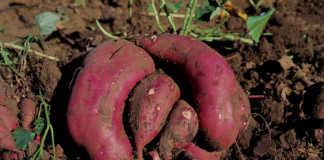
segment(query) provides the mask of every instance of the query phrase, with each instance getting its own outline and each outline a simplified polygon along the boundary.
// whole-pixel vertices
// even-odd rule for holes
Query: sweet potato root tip
[[[224,152],[209,152],[192,143],[188,145],[184,148],[185,150],[185,156],[191,159],[192,160],[220,160],[223,153]]]
[[[149,153],[152,158],[152,160],[161,160],[161,158],[159,156],[158,152],[155,150],[154,150],[150,152]]]

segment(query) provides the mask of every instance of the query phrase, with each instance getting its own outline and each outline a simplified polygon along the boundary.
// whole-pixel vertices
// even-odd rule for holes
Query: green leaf
[[[20,149],[22,150],[26,150],[29,142],[31,142],[35,137],[35,133],[29,131],[21,128],[17,128],[13,133],[13,137],[15,142],[15,146]]]
[[[216,16],[217,16],[221,13],[223,9],[219,7],[217,7],[216,10],[212,11],[211,15],[210,16],[210,21]]]
[[[43,35],[48,35],[52,33],[56,28],[57,24],[60,20],[61,17],[57,14],[50,12],[44,12],[36,16],[36,24],[38,24],[40,28],[40,33]]]
[[[194,18],[196,20],[204,21],[201,19],[204,15],[212,13],[215,9],[216,11],[216,7],[215,7],[211,5],[210,5],[209,1],[205,1],[197,10]]]
[[[0,29],[0,33],[5,33],[5,29]]]
[[[34,122],[35,129],[36,131],[34,132],[38,135],[40,135],[44,128],[45,124],[45,119],[41,117],[37,118]]]
[[[96,27],[92,25],[88,25],[87,28],[88,29],[92,31],[95,31],[96,29]]]
[[[176,13],[177,12],[182,8],[184,3],[182,2],[184,1],[181,1],[177,3],[166,2],[166,4],[165,4],[168,9],[172,10],[172,12]]]
[[[252,16],[248,17],[247,23],[246,24],[249,31],[249,33],[248,33],[252,38],[254,41],[258,43],[264,29],[266,24],[270,18],[271,16],[275,11],[275,9],[271,9],[266,13],[259,16]]]

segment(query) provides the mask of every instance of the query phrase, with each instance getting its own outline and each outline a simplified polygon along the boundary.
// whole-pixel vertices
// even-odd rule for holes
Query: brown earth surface
[[[315,119],[313,109],[315,105],[323,105],[324,61],[324,0],[300,0],[296,1],[280,0],[264,0],[263,11],[272,6],[277,10],[272,16],[264,30],[272,35],[262,36],[259,44],[252,46],[241,42],[215,41],[208,44],[225,57],[229,57],[229,61],[243,89],[250,95],[263,95],[264,98],[250,98],[252,116],[247,130],[238,138],[237,143],[228,150],[224,159],[285,159],[290,160],[294,159],[317,160],[324,159],[323,151],[324,145],[323,132],[318,136],[318,130],[323,129],[323,125]],[[32,43],[31,48],[45,54],[59,58],[59,63],[30,53],[27,56],[26,65],[18,67],[21,74],[19,77],[4,66],[0,66],[0,75],[15,91],[17,101],[25,97],[37,100],[40,89],[51,106],[51,120],[54,127],[55,141],[61,154],[60,159],[89,159],[85,150],[75,144],[68,132],[66,122],[66,111],[73,81],[85,55],[106,38],[99,29],[92,30],[90,26],[96,26],[95,22],[97,18],[107,31],[134,42],[136,38],[160,33],[153,16],[146,15],[143,8],[149,4],[150,0],[139,0],[134,2],[132,18],[128,16],[128,0],[85,0],[86,6],[74,6],[74,0],[0,0],[0,30],[4,29],[5,33],[0,33],[0,42],[9,42],[25,38],[30,34],[39,35],[38,27],[35,23],[35,16],[44,11],[56,12],[60,11],[65,18],[55,32],[46,37],[40,36],[42,44]],[[244,19],[232,16],[223,26],[225,32],[247,32]],[[249,15],[256,14],[248,0],[232,0],[232,4]],[[215,20],[207,23],[199,22],[193,22],[203,28],[215,26],[219,23]],[[161,25],[171,31],[166,17],[161,17]],[[183,24],[183,18],[175,18],[175,24],[179,27]],[[18,50],[10,49],[13,54],[18,56]],[[33,152],[26,152],[26,157],[31,156]],[[0,155],[6,151],[0,148]],[[184,15],[184,7],[179,13]],[[176,0],[166,1],[171,2],[179,2]],[[46,144],[50,147],[50,141]],[[48,153],[46,159],[50,159]],[[199,5],[204,1],[200,0]]]

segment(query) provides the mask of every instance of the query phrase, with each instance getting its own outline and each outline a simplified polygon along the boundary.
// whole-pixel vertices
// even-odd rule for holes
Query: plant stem
[[[192,18],[194,14],[194,10],[197,4],[197,0],[190,0],[190,1],[186,8],[185,15],[184,25],[183,26],[180,33],[182,35],[187,35],[189,29],[190,23],[191,25]]]
[[[55,57],[43,54],[44,53],[39,52],[34,50],[28,49],[28,52],[30,52],[38,56],[49,59],[49,60],[58,61],[59,61],[59,59]],[[25,48],[21,46],[15,44],[9,43],[3,42],[5,43],[2,43],[4,47],[12,48],[20,50],[25,50]]]
[[[219,33],[219,35],[211,36],[198,36],[197,39],[200,40],[206,41],[221,40],[238,41],[240,41],[249,45],[254,45],[253,40],[246,38],[236,36],[232,34],[229,34]]]
[[[132,6],[133,8],[133,0],[128,0],[128,3],[129,7],[128,5],[129,9],[129,17],[132,17],[133,11]]]
[[[110,38],[117,39],[119,39],[119,37],[115,36],[112,34],[106,31],[101,25],[97,19],[96,22],[96,23],[100,31],[105,35]]]
[[[176,27],[174,22],[173,19],[172,15],[169,13],[167,8],[165,4],[165,0],[161,0],[161,1],[163,5],[164,6],[160,6],[163,7],[166,14],[168,20],[173,29],[173,33],[176,34]]]
[[[185,27],[187,27],[184,32],[184,35],[187,35],[188,31],[189,31],[192,20],[194,13],[197,3],[197,0],[193,0],[193,3],[190,10],[190,15],[188,21],[188,25]]]
[[[52,124],[50,122],[50,111],[49,106],[45,101],[43,96],[41,92],[40,91],[40,95],[39,95],[41,99],[40,110],[43,106],[44,108],[46,123],[46,128],[42,137],[41,142],[41,143],[38,149],[34,154],[32,158],[32,160],[37,160],[41,158],[43,154],[43,150],[45,143],[45,141],[49,131],[51,132],[51,139],[52,145],[53,157],[54,155],[53,159],[56,160],[56,152],[55,145],[54,134],[54,130]],[[40,111],[38,114],[38,119],[40,116]]]
[[[51,132],[52,149],[53,150],[54,160],[56,160],[56,153],[55,146],[54,135],[54,131],[52,126],[50,122],[48,104],[45,103],[45,101],[44,101],[45,105],[44,103],[45,114],[46,119],[47,123],[47,128],[49,128]]]
[[[173,18],[185,18],[185,15],[183,14],[169,13]],[[156,15],[152,12],[140,12],[139,14],[147,16],[154,16]],[[166,16],[168,15],[164,12],[162,12],[158,15],[161,16]]]
[[[153,12],[155,16],[156,22],[158,26],[158,27],[163,34],[165,31],[161,25],[160,26],[159,15],[156,9],[154,2],[154,0],[151,0],[151,4],[153,11]]]
[[[190,11],[190,6],[189,8],[190,4],[194,1],[192,0],[190,0],[189,4],[187,4],[185,11],[185,16],[184,23],[180,32],[180,35],[184,35],[184,32],[186,28],[186,26],[188,22]]]

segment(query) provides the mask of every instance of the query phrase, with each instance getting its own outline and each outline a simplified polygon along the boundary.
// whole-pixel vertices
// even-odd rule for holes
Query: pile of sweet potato
[[[143,159],[143,155],[151,154],[153,159],[164,159],[168,160],[175,159],[183,151],[188,158],[197,160],[214,159],[219,159],[221,152],[230,147],[236,139],[240,131],[245,129],[250,113],[250,105],[246,95],[238,83],[230,66],[221,55],[204,43],[189,37],[167,34],[148,37],[137,40],[136,44],[122,40],[109,40],[100,45],[87,55],[83,67],[78,76],[74,85],[68,108],[68,126],[73,139],[80,145],[84,146],[93,160],[118,160]],[[177,65],[185,74],[191,85],[194,97],[194,104],[187,103],[180,94],[180,89],[172,77],[160,71],[156,71],[155,64],[152,57]],[[204,149],[192,141],[198,135],[204,145]],[[154,138],[159,142],[148,150],[144,149]],[[125,127],[130,128],[131,135],[126,134]],[[123,113],[126,105],[128,113]]]

